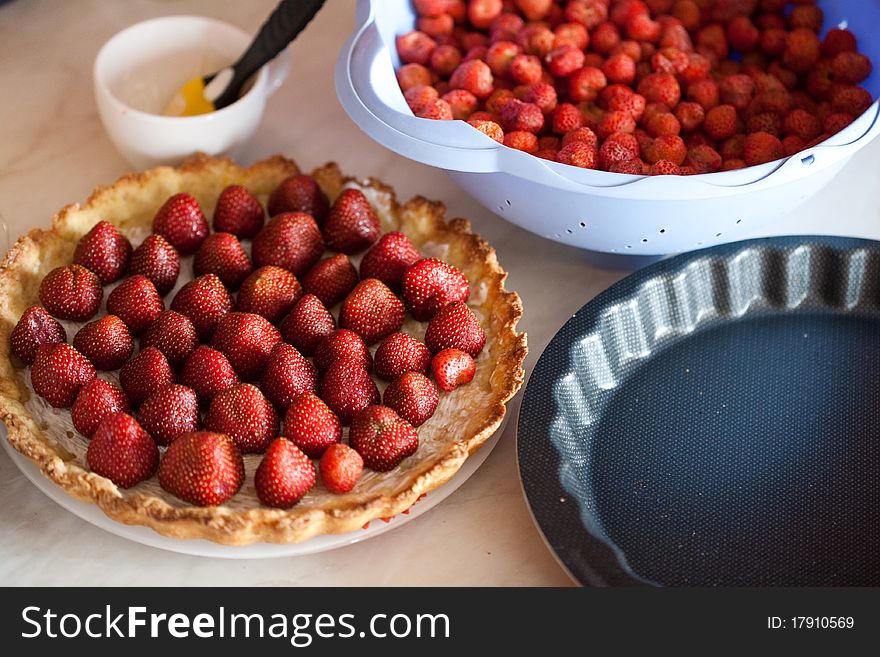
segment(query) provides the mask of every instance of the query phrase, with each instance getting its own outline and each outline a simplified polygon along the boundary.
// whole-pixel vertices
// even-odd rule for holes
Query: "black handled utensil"
[[[165,107],[163,114],[171,116],[189,116],[207,113],[227,106],[237,100],[243,86],[251,76],[280,52],[302,32],[323,5],[326,0],[282,0],[263,25],[247,50],[234,64],[214,73],[190,80],[179,89]]]

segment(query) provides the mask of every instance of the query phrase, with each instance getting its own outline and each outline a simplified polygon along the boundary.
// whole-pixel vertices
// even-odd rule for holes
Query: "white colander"
[[[348,115],[374,140],[405,157],[446,170],[461,187],[497,215],[539,236],[593,251],[640,256],[664,255],[750,237],[815,194],[840,171],[852,155],[880,133],[880,104],[876,102],[850,126],[819,145],[788,158],[736,171],[690,176],[637,176],[582,169],[548,161],[505,147],[460,121],[437,121],[415,117],[408,107],[396,81],[395,70],[399,63],[395,46],[395,36],[413,29],[416,14],[409,0],[357,0],[357,27],[338,58],[335,75],[337,94]],[[871,33],[880,22],[880,0],[830,0],[818,3],[825,13],[825,27],[846,26],[858,35],[860,50],[876,62],[875,71],[863,85],[876,97],[880,94],[880,41]]]

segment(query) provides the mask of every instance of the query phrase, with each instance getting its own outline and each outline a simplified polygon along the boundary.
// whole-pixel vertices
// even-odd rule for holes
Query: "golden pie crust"
[[[400,205],[392,189],[378,181],[344,177],[334,162],[315,170],[312,174],[332,202],[346,186],[360,188],[381,217],[383,231],[402,230],[424,254],[440,258],[462,270],[472,284],[469,304],[479,318],[487,336],[486,347],[478,358],[476,376],[471,383],[441,396],[435,415],[419,429],[420,449],[390,473],[366,471],[353,491],[342,495],[330,494],[320,483],[293,509],[281,510],[259,506],[252,477],[262,455],[245,455],[247,479],[240,493],[219,507],[192,507],[161,489],[155,477],[132,488],[120,489],[109,480],[88,470],[85,459],[87,440],[73,430],[68,409],[53,409],[31,391],[29,370],[10,353],[9,335],[25,308],[38,303],[38,284],[51,269],[71,262],[77,240],[102,218],[118,226],[136,245],[149,233],[154,213],[168,197],[183,190],[194,195],[210,218],[219,193],[229,184],[242,184],[264,201],[282,179],[300,171],[294,162],[278,155],[243,169],[228,159],[197,155],[178,167],[163,167],[124,176],[111,186],[97,188],[84,205],[68,205],[54,217],[51,230],[33,230],[18,240],[0,265],[0,418],[7,425],[9,443],[39,466],[43,474],[76,498],[97,504],[108,516],[123,523],[148,526],[163,535],[182,539],[201,538],[228,545],[243,545],[255,542],[294,543],[322,534],[343,533],[359,529],[372,520],[404,512],[425,493],[445,483],[500,426],[508,402],[523,382],[523,361],[527,352],[526,335],[515,330],[523,309],[518,294],[504,290],[505,273],[490,246],[471,230],[467,219],[444,220],[445,206],[418,196]],[[422,339],[426,325],[409,319],[402,330]],[[183,259],[178,287],[192,277],[191,258]],[[79,325],[63,321],[70,341]],[[116,373],[101,372],[100,377],[116,382]]]

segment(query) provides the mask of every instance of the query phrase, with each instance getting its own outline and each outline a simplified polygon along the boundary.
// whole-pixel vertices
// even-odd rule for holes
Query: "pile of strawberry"
[[[832,29],[820,41],[823,13],[812,0],[412,0],[419,15],[416,30],[397,37],[397,50],[402,64],[396,76],[412,111],[418,117],[444,120],[461,119],[497,141],[545,159],[579,167],[628,174],[694,174],[733,170],[773,161],[819,143],[848,125],[872,104],[871,93],[857,85],[869,76],[873,64],[858,51],[854,35],[846,29]]]
[[[91,470],[126,488],[156,475],[162,488],[193,505],[219,505],[236,494],[245,479],[243,452],[264,454],[255,475],[255,487],[262,504],[285,509],[297,503],[321,478],[327,490],[337,493],[351,491],[365,467],[382,472],[392,470],[419,448],[418,427],[434,414],[441,392],[472,381],[486,335],[467,304],[470,284],[461,271],[435,258],[424,258],[403,232],[380,233],[380,220],[361,190],[346,188],[332,205],[313,178],[300,174],[285,179],[268,199],[269,222],[260,202],[243,186],[228,186],[217,200],[212,233],[198,200],[184,192],[170,197],[154,217],[152,233],[135,249],[115,225],[102,220],[78,241],[72,264],[50,270],[39,286],[40,305],[27,308],[11,333],[11,351],[31,369],[32,389],[54,407],[71,407],[73,427],[89,440],[86,460]],[[167,307],[163,298],[176,287],[183,256],[193,255],[194,279],[179,287]],[[407,312],[427,326],[424,343],[401,331]],[[84,323],[68,345],[66,331],[58,319]],[[116,283],[106,299],[107,314],[90,322],[102,305],[104,286]],[[119,385],[96,376],[96,370],[118,371]],[[389,383],[382,396],[370,372]],[[358,270],[349,257],[366,250]],[[350,426],[347,445],[343,440],[343,426]],[[328,310],[340,304],[337,318]],[[250,241],[250,256],[241,240]]]

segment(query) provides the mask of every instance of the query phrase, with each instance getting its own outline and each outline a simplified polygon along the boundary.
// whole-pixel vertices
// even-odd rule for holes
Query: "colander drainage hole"
[[[631,249],[633,248],[632,245],[626,245],[625,249]]]
[[[642,243],[646,243],[648,242],[647,238],[643,238],[641,241]]]
[[[507,206],[511,206],[511,202],[508,198],[505,202]]]
[[[569,234],[573,234],[573,231],[570,229],[566,229],[566,233]]]
[[[806,165],[810,165],[814,163],[815,159],[814,155],[811,154],[801,159],[802,164]]]
[[[720,232],[718,233],[716,233],[715,237],[717,238],[721,236],[723,234]]]
[[[737,225],[741,223],[742,223],[742,219],[738,219],[736,222]]]
[[[659,231],[659,234],[664,234],[666,233],[666,229],[665,228],[661,228]]]
[[[579,225],[580,225],[581,228],[586,228],[586,223],[583,221],[581,221]]]

